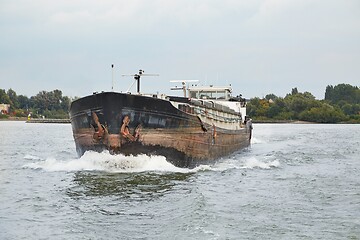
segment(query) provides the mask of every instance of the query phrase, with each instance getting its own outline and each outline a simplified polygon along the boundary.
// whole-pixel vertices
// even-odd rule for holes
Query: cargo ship
[[[137,93],[122,93],[113,91],[96,93],[73,101],[70,108],[70,119],[77,152],[79,156],[90,150],[100,152],[106,150],[113,154],[135,155],[144,154],[165,156],[168,161],[179,167],[193,167],[200,164],[207,163],[240,150],[249,146],[251,138],[252,127],[251,120],[246,115],[246,101],[240,95],[233,98],[231,86],[220,87],[212,86],[190,86],[186,81],[182,81],[182,86],[174,89],[182,89],[184,93],[182,96],[170,96],[163,94],[140,94],[140,78],[145,75],[141,69],[138,73],[133,75],[137,85]]]

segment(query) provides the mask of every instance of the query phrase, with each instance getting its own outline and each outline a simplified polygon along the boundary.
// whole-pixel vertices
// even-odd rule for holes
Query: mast
[[[143,70],[140,69],[139,72],[139,74],[135,74],[134,78],[137,82],[137,92],[140,93],[140,78],[143,73]]]
[[[121,76],[133,76],[135,81],[137,82],[137,93],[140,94],[140,80],[141,76],[159,76],[159,74],[144,74],[144,70],[140,69],[138,73],[136,74],[124,74]],[[133,84],[132,84],[128,90],[129,91]]]
[[[186,84],[190,82],[198,82],[198,80],[170,80],[170,82],[175,83],[181,83],[182,85],[182,87],[178,87],[176,86],[170,89],[173,90],[183,90],[183,93],[184,97],[188,97],[186,95],[186,91],[187,89]]]

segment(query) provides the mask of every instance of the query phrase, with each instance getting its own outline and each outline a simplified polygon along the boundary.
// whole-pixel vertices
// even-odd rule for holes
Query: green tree
[[[275,101],[278,97],[274,94],[267,94],[265,97],[266,100],[271,100]]]
[[[272,118],[276,119],[277,117],[281,112],[281,107],[279,105],[272,103],[274,104],[271,104],[267,111],[266,116],[266,117],[271,118]]]
[[[13,105],[11,104],[13,104],[11,100],[4,89],[0,89],[0,103],[7,104]]]
[[[44,113],[44,111],[48,110],[50,103],[48,93],[45,91],[41,91],[35,96],[30,98],[33,103],[33,107],[38,110],[40,114]]]
[[[251,99],[250,98],[250,102],[247,104],[246,109],[247,107],[247,114],[251,116],[256,117],[257,108],[258,110],[260,107],[260,98],[256,97]]]
[[[343,112],[338,108],[332,106],[326,103],[324,103],[320,106],[311,108],[311,109],[304,111],[299,115],[299,119],[301,120],[313,122],[324,123],[335,123],[347,120],[347,118]]]
[[[45,91],[41,91],[35,96],[30,98],[29,104],[38,114],[43,115],[49,118],[67,118],[68,116],[69,107],[71,102],[70,98],[65,96],[62,96],[62,91],[61,91],[57,89],[50,92]]]
[[[19,104],[17,95],[15,91],[10,88],[7,92],[7,94],[10,99],[12,103],[11,108],[14,110],[19,108]]]
[[[250,100],[250,101],[247,105],[247,111],[249,115],[254,116],[261,117],[265,117],[268,110],[270,106],[269,107],[269,103],[266,99],[254,98]]]
[[[291,94],[291,95],[295,95],[299,93],[297,88],[296,87],[292,89]]]
[[[66,112],[68,112],[70,107],[71,101],[71,99],[69,97],[65,96],[61,98],[60,109]]]
[[[359,104],[360,102],[360,89],[349,84],[339,84],[334,87],[330,85],[326,87],[325,97],[325,101],[326,100],[333,104],[336,104],[342,100],[348,103],[353,104]]]
[[[23,95],[19,95],[18,98],[19,108],[26,110],[28,110],[30,107],[30,101],[28,97]]]
[[[347,115],[355,115],[360,114],[360,104],[351,104],[347,103],[345,104],[341,107],[341,110]]]
[[[339,101],[335,105],[328,100],[316,100],[314,96],[309,92],[303,92],[305,93],[298,92],[297,88],[293,88],[290,94],[287,94],[285,98],[277,97],[273,94],[269,94],[263,99],[257,98],[251,99],[248,105],[248,114],[256,119],[296,120],[300,120],[324,123],[334,123],[351,120],[353,122],[359,121],[360,117],[360,104],[347,103],[348,99],[338,97]],[[348,88],[356,90],[354,96],[358,93],[357,88],[349,88],[348,86],[342,87],[334,86],[336,87],[328,86],[327,91],[329,92],[333,91],[337,94]]]

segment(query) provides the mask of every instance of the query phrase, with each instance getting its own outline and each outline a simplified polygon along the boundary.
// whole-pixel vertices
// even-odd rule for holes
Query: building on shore
[[[1,102],[0,107],[0,114],[5,114],[7,115],[9,113],[10,109],[10,104],[2,104]]]

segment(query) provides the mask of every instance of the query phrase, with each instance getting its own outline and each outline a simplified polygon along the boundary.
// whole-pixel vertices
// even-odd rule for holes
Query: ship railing
[[[213,102],[213,101],[200,100],[194,99],[190,99],[190,104],[191,104],[195,106],[203,107],[216,110],[218,111],[222,111],[227,113],[236,115],[240,115],[240,113],[232,109],[227,106]]]
[[[228,123],[232,123],[241,122],[242,118],[241,114],[226,106],[212,102],[205,101],[201,100],[197,100],[191,99],[188,104],[184,103],[185,104],[180,104],[178,105],[178,109],[184,112],[191,114],[199,115],[199,114],[205,117],[210,118],[217,121]]]
[[[239,116],[234,116],[234,115],[229,117],[223,116],[222,116],[219,114],[214,113],[203,108],[197,107],[195,107],[194,112],[203,116],[214,120],[223,122],[228,123],[232,123],[241,122],[241,118],[237,117]],[[222,112],[217,112],[220,113]],[[229,115],[231,114],[226,114]]]

